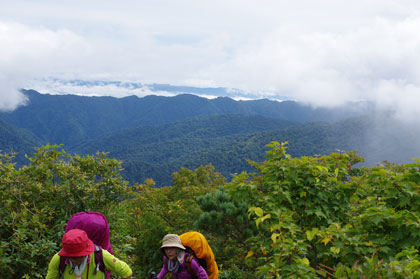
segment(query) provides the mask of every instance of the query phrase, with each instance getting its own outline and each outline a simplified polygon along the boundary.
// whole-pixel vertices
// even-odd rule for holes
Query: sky
[[[420,0],[298,0],[294,1],[276,0],[148,0],[122,0],[118,1],[76,0],[69,1],[43,0],[32,1],[14,0],[0,0],[0,110],[12,110],[26,101],[19,88],[36,89],[43,93],[122,96],[130,95],[165,94],[165,92],[151,92],[147,87],[129,89],[111,85],[89,87],[70,85],[66,81],[76,80],[137,82],[144,84],[165,84],[204,87],[223,87],[243,91],[243,97],[279,99],[283,96],[318,107],[334,107],[353,101],[365,100],[372,101],[379,107],[392,110],[397,117],[420,120]]]

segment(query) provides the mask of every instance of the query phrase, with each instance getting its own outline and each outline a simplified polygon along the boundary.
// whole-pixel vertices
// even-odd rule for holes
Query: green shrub
[[[127,197],[128,193],[127,183],[120,178],[121,162],[107,158],[105,153],[99,153],[94,156],[72,156],[54,146],[46,145],[45,147],[37,148],[35,154],[29,158],[30,164],[17,170],[12,162],[13,156],[5,155],[0,155],[0,202],[2,206],[0,210],[0,272],[3,278],[44,278],[50,258],[60,249],[62,237],[67,220],[75,213],[82,211],[98,211],[107,214],[112,205]]]

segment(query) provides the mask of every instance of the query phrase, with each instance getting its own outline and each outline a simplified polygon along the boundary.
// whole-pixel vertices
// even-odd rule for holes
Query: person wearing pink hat
[[[65,233],[62,239],[62,249],[56,254],[52,258],[49,265],[46,279],[72,279],[76,278],[85,279],[105,279],[105,273],[97,269],[97,265],[95,262],[95,246],[92,240],[89,239],[85,231],[78,229],[73,229]],[[123,278],[130,278],[132,275],[132,270],[126,263],[116,258],[106,250],[102,249],[102,254],[103,262],[106,270],[109,270]],[[65,257],[65,261],[66,265],[63,273],[60,272],[60,257]]]
[[[175,234],[168,234],[164,236],[162,243],[161,250],[164,254],[164,263],[160,272],[157,277],[157,279],[163,279],[168,272],[172,272],[172,278],[177,279],[190,279],[194,278],[201,279],[208,279],[208,275],[202,266],[198,262],[194,257],[188,253],[183,245],[179,236]],[[187,266],[187,262],[189,263]]]

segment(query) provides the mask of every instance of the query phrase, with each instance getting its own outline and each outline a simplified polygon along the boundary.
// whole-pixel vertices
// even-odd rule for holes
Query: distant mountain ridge
[[[335,121],[357,115],[353,108],[325,109],[320,108],[316,109],[290,101],[280,102],[266,100],[238,101],[224,97],[209,99],[187,94],[183,94],[172,97],[165,97],[152,95],[141,98],[133,96],[123,98],[105,97],[87,97],[72,95],[57,95],[41,94],[33,90],[22,90],[28,96],[29,104],[18,108],[12,112],[6,113],[0,113],[0,118],[6,122],[31,131],[44,142],[63,144],[70,146],[80,141],[94,138],[126,128],[132,128],[140,126],[158,126],[202,115],[230,114],[249,115],[259,115],[271,118],[279,118],[293,122],[328,121]]]
[[[179,85],[163,84],[151,83],[153,84],[131,81],[122,81],[114,80],[110,81],[98,80],[65,80],[54,78],[50,79],[44,80],[47,84],[51,83],[55,84],[54,88],[60,88],[61,84],[66,88],[75,88],[83,90],[86,88],[102,88],[111,87],[129,91],[132,90],[144,90],[152,93],[150,95],[161,95],[158,93],[165,92],[172,94],[191,94],[204,96],[221,97],[230,97],[234,99],[242,98],[249,99],[257,99],[261,97],[255,93],[245,92],[239,89],[220,87],[202,87]],[[282,101],[289,100],[288,96],[278,96],[277,99]]]
[[[291,101],[279,102],[267,100],[238,101],[225,97],[208,99],[188,94],[183,94],[172,97],[148,96],[141,98],[133,96],[123,98],[41,94],[32,90],[23,90],[30,102],[12,112],[0,112],[0,151],[5,152],[18,152],[17,160],[19,164],[25,163],[25,154],[31,155],[34,151],[34,147],[48,143],[61,144],[68,153],[93,154],[99,151],[109,152],[109,156],[123,161],[123,177],[132,183],[142,183],[145,178],[153,178],[158,186],[171,185],[171,174],[182,167],[195,168],[201,165],[211,164],[229,180],[232,173],[253,170],[246,160],[262,161],[267,149],[265,145],[272,141],[289,142],[289,152],[293,157],[327,154],[338,149],[348,151],[357,149],[366,158],[367,164],[374,164],[386,160],[397,162],[407,162],[410,157],[420,157],[420,145],[417,139],[420,132],[420,128],[404,125],[387,115],[369,111],[361,117],[358,104],[338,109],[314,109]]]

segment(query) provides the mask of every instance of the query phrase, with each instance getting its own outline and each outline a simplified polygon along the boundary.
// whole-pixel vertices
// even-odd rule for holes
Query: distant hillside
[[[97,150],[112,150],[118,154],[118,150],[125,152],[129,149],[137,150],[139,146],[147,144],[156,144],[173,140],[180,137],[190,140],[195,139],[202,140],[206,146],[211,146],[218,143],[209,140],[216,138],[233,136],[252,133],[276,129],[283,129],[295,125],[296,123],[280,119],[276,119],[259,116],[225,115],[213,115],[209,116],[202,116],[188,119],[160,126],[143,126],[131,129],[125,129],[102,137],[77,144],[70,148],[77,152],[94,152]]]
[[[222,115],[202,116],[156,127],[141,127],[125,130],[96,139],[81,143],[71,148],[72,152],[83,154],[90,154],[100,151],[109,151],[109,156],[123,160],[126,171],[124,173],[127,178],[142,182],[146,177],[152,177],[159,183],[168,183],[172,172],[177,171],[183,164],[180,158],[190,157],[194,154],[199,153],[226,142],[231,142],[240,136],[275,129],[283,129],[295,125],[292,122],[278,119],[273,119],[260,116]]]
[[[29,131],[12,126],[14,125],[7,124],[0,120],[0,149],[1,153],[7,153],[16,152],[16,163],[22,164],[26,162],[25,154],[31,155],[35,152],[34,147],[41,145],[41,140]]]
[[[44,142],[63,144],[67,147],[83,141],[88,140],[126,128],[134,128],[140,126],[158,126],[202,115],[230,114],[251,115],[259,115],[272,118],[279,118],[293,122],[334,121],[357,115],[357,111],[352,107],[336,109],[314,109],[291,101],[279,102],[266,100],[244,101],[235,101],[229,98],[206,99],[194,95],[184,94],[172,97],[148,96],[141,98],[133,96],[124,98],[102,97],[87,97],[72,95],[57,95],[41,94],[32,90],[23,90],[29,99],[29,104],[21,107],[12,112],[0,113],[0,118],[6,122],[31,131]]]
[[[124,131],[97,139],[82,143],[72,149],[75,153],[91,154],[97,151],[108,151],[110,156],[124,161],[124,177],[130,181],[143,182],[145,178],[153,178],[159,186],[171,184],[171,174],[183,167],[193,169],[201,165],[211,164],[228,179],[235,173],[252,170],[246,160],[262,161],[266,150],[265,145],[274,140],[282,142],[290,141],[289,150],[291,155],[296,156],[326,154],[339,149],[347,151],[357,149],[365,145],[366,132],[371,128],[365,124],[367,119],[359,118],[333,123],[323,122],[293,125],[289,122],[256,116],[220,115],[194,118],[158,127],[141,127]]]
[[[289,141],[288,153],[295,157],[327,154],[339,150],[351,151],[358,150],[360,155],[366,158],[366,165],[378,164],[385,160],[399,163],[408,162],[411,157],[420,157],[420,144],[413,142],[414,133],[410,127],[405,127],[385,116],[373,115],[348,119],[334,123],[319,122],[291,125],[291,123],[255,116],[222,115],[191,119],[159,127],[145,127],[128,130],[96,140],[85,142],[74,148],[75,152],[90,154],[102,149],[110,152],[110,156],[123,160],[125,170],[123,174],[126,179],[132,182],[143,182],[145,178],[153,178],[159,186],[171,184],[171,174],[183,167],[193,169],[201,165],[211,164],[229,180],[234,172],[252,171],[252,167],[247,163],[248,159],[255,161],[263,161],[266,149],[265,145],[274,140],[280,142]],[[389,128],[392,122],[395,128]]]
[[[230,142],[224,142],[207,150],[178,159],[185,167],[192,168],[210,162],[227,177],[232,173],[236,173],[245,170],[252,171],[251,167],[246,163],[246,159],[257,161],[263,161],[263,157],[268,149],[264,146],[272,141],[288,142],[288,153],[294,157],[323,155],[340,150],[349,151],[357,150],[359,155],[364,156],[365,162],[360,164],[370,166],[380,164],[386,161],[399,164],[411,162],[414,157],[420,159],[420,142],[418,138],[420,134],[420,127],[414,126],[409,123],[399,121],[387,114],[372,114],[369,115],[351,118],[333,123],[319,122],[300,124],[282,129],[261,132],[247,135],[236,138]]]

